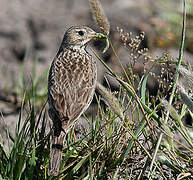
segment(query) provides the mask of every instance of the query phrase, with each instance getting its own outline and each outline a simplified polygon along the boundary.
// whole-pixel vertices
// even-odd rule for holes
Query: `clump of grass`
[[[45,179],[45,172],[47,164],[48,158],[50,140],[47,136],[46,130],[48,127],[46,115],[45,104],[42,108],[39,113],[36,113],[34,103],[29,103],[29,111],[26,112],[26,117],[24,117],[24,112],[25,110],[24,105],[25,97],[24,97],[17,125],[15,129],[15,134],[14,139],[10,138],[8,131],[7,136],[8,144],[10,144],[8,151],[5,146],[0,142],[0,165],[1,169],[0,174],[1,179],[25,179],[30,177],[30,179]]]

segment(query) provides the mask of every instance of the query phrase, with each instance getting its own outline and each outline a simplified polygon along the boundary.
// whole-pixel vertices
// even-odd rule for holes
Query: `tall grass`
[[[24,105],[25,97],[24,97],[17,125],[15,129],[15,135],[13,140],[9,138],[9,133],[7,133],[7,139],[11,145],[8,151],[1,142],[0,147],[0,165],[1,169],[0,174],[2,179],[44,179],[44,173],[42,173],[44,170],[44,166],[46,166],[48,156],[49,152],[49,138],[45,136],[47,135],[46,129],[48,128],[46,116],[45,105],[40,109],[39,113],[36,113],[34,103],[36,102],[29,103],[29,107],[27,112],[23,112],[25,111]],[[24,113],[26,115],[24,118]]]

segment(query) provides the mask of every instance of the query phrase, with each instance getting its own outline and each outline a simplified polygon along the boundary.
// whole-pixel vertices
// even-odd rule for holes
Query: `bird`
[[[91,54],[87,51],[86,47],[89,41],[98,37],[101,38],[100,33],[96,33],[95,31],[90,28],[86,26],[73,26],[66,31],[59,49],[56,55],[51,64],[48,79],[48,92],[49,116],[53,123],[52,148],[51,147],[49,166],[49,175],[57,176],[59,173],[62,156],[62,152],[63,144],[66,138],[66,134],[86,110],[89,106],[93,98],[97,80],[97,70],[96,63],[94,59]]]

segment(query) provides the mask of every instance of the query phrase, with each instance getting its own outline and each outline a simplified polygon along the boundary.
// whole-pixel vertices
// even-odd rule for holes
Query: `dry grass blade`
[[[180,74],[182,74],[185,82],[186,82],[190,89],[193,89],[193,72],[188,70],[182,66],[180,66],[179,69]]]
[[[121,108],[117,98],[103,86],[99,83],[97,81],[97,87],[96,87],[99,92],[102,96],[105,101],[113,111],[116,114],[122,119],[124,119],[124,116]]]
[[[164,108],[169,111],[170,114],[173,119],[177,121],[181,124],[180,116],[178,114],[174,107],[170,104],[169,103],[167,100],[163,99],[161,99],[161,102]]]
[[[109,34],[110,29],[110,25],[106,16],[104,12],[100,2],[97,0],[89,0],[93,16],[93,17],[96,21],[101,30],[107,35]]]
[[[193,103],[192,99],[191,99],[186,91],[182,85],[178,84],[178,89],[181,96],[183,102],[187,105],[191,112],[193,112]]]

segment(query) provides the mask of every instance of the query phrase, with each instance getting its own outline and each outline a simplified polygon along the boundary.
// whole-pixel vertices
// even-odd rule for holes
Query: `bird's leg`
[[[73,125],[71,130],[74,141],[76,142],[77,140],[75,132],[75,126]]]

